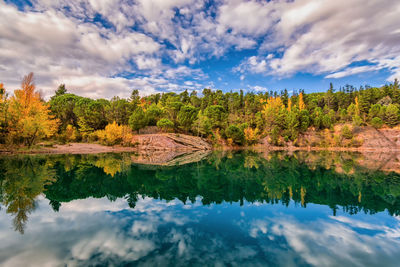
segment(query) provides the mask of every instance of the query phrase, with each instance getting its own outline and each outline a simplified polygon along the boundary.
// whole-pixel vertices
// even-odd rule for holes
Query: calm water
[[[242,152],[238,153],[214,153],[199,161],[180,166],[158,167],[133,163],[136,157],[129,154],[113,154],[66,156],[9,156],[0,158],[0,266],[98,266],[102,265],[177,266],[385,266],[399,266],[400,250],[400,175],[393,172],[371,171],[359,155],[327,153],[319,154],[298,153],[290,156],[281,153],[264,154]]]

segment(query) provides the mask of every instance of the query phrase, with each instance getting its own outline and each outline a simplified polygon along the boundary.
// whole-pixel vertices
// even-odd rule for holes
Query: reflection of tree
[[[36,207],[35,198],[44,191],[44,186],[50,182],[53,181],[55,172],[52,168],[51,160],[50,162],[43,157],[13,157],[5,159],[6,158],[0,159],[3,170],[2,169],[3,176],[1,181],[2,197],[2,202],[5,207],[7,213],[14,215],[13,223],[16,230],[23,234],[26,223],[28,220],[28,214],[32,212]]]
[[[362,211],[373,213],[387,209],[390,214],[400,214],[400,175],[393,173],[389,174],[377,171],[369,171],[357,165],[354,156],[348,153],[296,153],[290,156],[283,153],[271,153],[263,157],[256,153],[245,151],[237,153],[228,153],[229,157],[220,152],[216,153],[201,161],[181,166],[159,167],[154,166],[130,164],[130,156],[126,154],[36,156],[4,159],[0,159],[0,201],[14,217],[16,230],[23,231],[28,215],[35,207],[34,198],[43,191],[54,210],[58,211],[63,202],[90,197],[106,197],[111,200],[118,198],[125,198],[131,207],[135,207],[139,196],[146,196],[167,200],[179,199],[183,202],[189,201],[194,202],[199,195],[205,205],[213,203],[254,201],[274,204],[279,203],[286,205],[293,201],[306,208],[308,202],[330,206],[334,215],[340,206],[346,212],[353,214]]]
[[[400,208],[400,176],[394,173],[370,172],[356,165],[354,159],[348,154],[332,154],[322,153],[320,157],[316,154],[295,153],[292,157],[281,153],[272,153],[263,158],[259,154],[248,152],[230,153],[228,158],[219,152],[212,155],[205,160],[191,164],[173,167],[161,167],[137,165],[132,165],[115,174],[113,178],[105,173],[105,169],[96,167],[98,160],[82,157],[76,167],[68,172],[60,166],[57,170],[58,181],[47,188],[46,196],[53,201],[62,202],[79,198],[94,197],[105,197],[112,199],[119,197],[126,197],[131,206],[135,205],[138,195],[168,200],[177,198],[184,202],[188,200],[194,202],[197,196],[201,196],[203,204],[227,202],[259,201],[260,202],[289,204],[292,200],[306,207],[307,203],[316,203],[330,206],[335,213],[338,206],[342,206],[345,211],[351,214],[356,213],[362,210],[372,213],[388,209],[391,214],[399,214]],[[351,172],[336,172],[337,168],[348,169],[350,165]],[[114,155],[113,161],[117,160]],[[348,167],[342,168],[343,164]]]
[[[100,168],[102,168],[105,173],[110,175],[114,178],[115,174],[121,172],[125,170],[127,165],[130,164],[130,158],[128,157],[118,157],[117,158],[115,154],[108,154],[110,155],[105,154],[107,155],[102,155],[98,157],[94,164],[96,166]]]

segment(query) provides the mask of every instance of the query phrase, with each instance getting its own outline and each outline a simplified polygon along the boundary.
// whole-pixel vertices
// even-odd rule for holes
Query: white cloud
[[[400,43],[400,34],[395,33],[400,26],[398,15],[400,11],[400,3],[394,0],[374,1],[355,0],[319,1],[302,0],[287,3],[282,6],[280,20],[275,26],[274,36],[265,41],[264,48],[270,51],[279,47],[284,51],[282,57],[273,59],[269,65],[271,74],[284,75],[290,75],[299,71],[316,74],[323,73],[333,73],[345,68],[351,63],[359,61],[369,61],[384,67],[381,62],[395,58],[400,51],[400,46],[394,44]],[[335,76],[345,75],[363,71],[367,71],[371,69],[366,67],[364,69],[360,68],[351,71],[346,70]]]
[[[251,49],[255,56],[243,59],[239,66],[233,68],[243,75],[247,72],[277,76],[289,76],[299,72],[324,75],[329,78],[338,78],[373,70],[387,69],[391,74],[387,79],[400,78],[400,45],[399,21],[400,3],[396,0],[341,0],[333,1],[325,0],[267,1],[245,0],[217,1],[211,5],[205,1],[183,0],[141,0],[137,1],[111,0],[56,1],[42,0],[33,1],[32,7],[28,6],[22,11],[0,0],[0,79],[10,91],[18,87],[23,76],[32,71],[36,73],[37,83],[48,97],[63,80],[70,80],[79,85],[74,91],[86,88],[85,93],[99,85],[99,80],[89,80],[101,77],[107,85],[97,89],[106,95],[91,91],[87,96],[109,97],[112,92],[125,97],[130,89],[122,86],[143,85],[143,94],[169,88],[179,88],[187,77],[195,72],[195,80],[203,79],[207,84],[211,82],[198,66],[191,68],[194,64],[202,63],[211,58],[224,58],[228,52]],[[366,66],[350,67],[352,63],[365,61],[373,63]],[[169,80],[161,84],[154,80]]]
[[[324,77],[327,78],[340,78],[360,73],[377,70],[380,67],[376,66],[360,66],[358,67],[353,67],[347,68],[341,71],[330,74]]]
[[[266,60],[262,58],[258,58],[257,56],[252,56],[242,61],[239,66],[238,66],[233,69],[235,72],[246,73],[244,72],[259,73],[265,73],[267,69],[267,62]]]
[[[227,30],[232,30],[234,34],[241,34],[253,36],[256,35],[265,34],[279,17],[277,16],[274,3],[261,2],[257,1],[242,1],[235,0],[231,1],[225,1],[223,5],[219,8],[218,21],[219,32],[224,32]]]

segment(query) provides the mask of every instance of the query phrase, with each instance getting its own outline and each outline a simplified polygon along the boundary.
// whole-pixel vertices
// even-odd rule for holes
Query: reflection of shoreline
[[[335,215],[339,205],[346,212],[352,215],[362,211],[372,214],[386,209],[391,215],[398,215],[400,211],[400,175],[393,173],[386,173],[380,170],[390,171],[397,166],[392,166],[392,155],[375,153],[364,155],[359,153],[341,152],[266,152],[262,154],[249,151],[241,151],[237,153],[226,151],[207,153],[199,151],[194,153],[163,151],[154,151],[149,154],[135,156],[131,153],[74,155],[47,155],[0,157],[0,199],[7,213],[14,215],[19,225],[23,226],[34,207],[33,203],[36,197],[43,192],[56,212],[62,204],[77,199],[106,197],[110,199],[125,198],[131,208],[135,207],[139,195],[166,200],[178,199],[184,203],[193,201],[200,195],[204,205],[226,202],[256,202],[288,205],[292,199],[304,207],[311,203],[329,206]],[[23,227],[15,228],[23,231]]]
[[[169,151],[156,150],[152,151],[145,151],[136,155],[131,156],[133,163],[138,164],[150,165],[167,166],[175,166],[187,164],[197,162],[201,160],[210,155],[211,151],[196,151],[192,152],[182,151]]]
[[[254,152],[261,153],[265,159],[269,159],[271,155],[277,153],[289,156],[294,156],[300,160],[300,161],[306,163],[311,169],[317,166],[323,166],[327,169],[335,169],[337,173],[347,173],[349,174],[355,171],[344,171],[343,165],[351,166],[351,168],[360,167],[373,171],[381,171],[387,173],[394,172],[400,174],[400,153],[393,151],[380,152],[368,151],[355,151],[313,150],[309,151],[301,150],[284,150],[262,151],[255,149]]]

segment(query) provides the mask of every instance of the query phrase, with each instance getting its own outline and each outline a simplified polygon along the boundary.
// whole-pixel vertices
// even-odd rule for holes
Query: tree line
[[[30,146],[43,139],[55,138],[64,142],[79,141],[89,142],[98,141],[109,145],[118,144],[129,145],[132,135],[149,126],[156,126],[160,131],[182,133],[205,137],[215,144],[250,145],[255,143],[261,138],[268,136],[271,144],[278,145],[288,141],[296,142],[299,136],[311,127],[316,130],[331,129],[337,124],[350,124],[354,126],[393,127],[400,123],[400,90],[398,81],[379,87],[371,87],[367,86],[358,88],[348,85],[335,90],[332,84],[326,92],[306,93],[302,90],[289,93],[286,89],[281,91],[259,92],[225,92],[218,90],[204,89],[199,96],[195,90],[189,93],[186,89],[180,93],[171,92],[140,96],[138,90],[132,90],[130,98],[93,99],[76,95],[68,92],[64,84],[60,85],[53,96],[47,101],[43,100],[35,87],[33,73],[25,76],[19,89],[10,97],[4,86],[0,83],[0,143],[9,144],[22,144]],[[348,128],[344,128],[343,135],[350,135]]]

